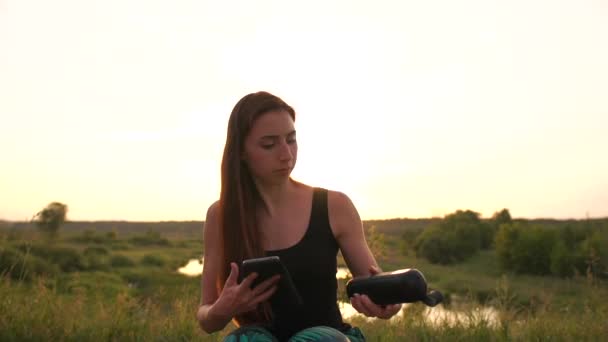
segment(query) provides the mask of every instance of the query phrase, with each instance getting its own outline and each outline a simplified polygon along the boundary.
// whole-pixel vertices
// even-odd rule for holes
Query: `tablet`
[[[253,288],[265,280],[268,279],[277,274],[281,276],[278,284],[278,288],[274,295],[270,299],[284,301],[294,305],[301,305],[302,301],[301,297],[288,271],[278,256],[271,256],[266,257],[249,259],[244,260],[241,265],[239,275],[239,283],[251,273],[255,272],[259,275],[253,282],[251,287]]]

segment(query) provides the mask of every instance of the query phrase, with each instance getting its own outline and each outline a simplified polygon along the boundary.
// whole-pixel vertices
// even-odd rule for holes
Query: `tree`
[[[376,225],[371,225],[371,227],[365,231],[366,233],[366,240],[368,241],[368,245],[370,249],[373,253],[376,258],[380,261],[385,260],[387,256],[387,254],[384,234],[378,231]]]
[[[40,230],[50,238],[55,238],[60,227],[66,220],[66,217],[68,209],[67,205],[63,204],[59,202],[52,202],[34,216],[32,220],[34,221]]]
[[[421,256],[433,263],[447,264],[460,262],[465,260],[478,252],[481,247],[484,247],[482,237],[489,234],[482,234],[486,228],[479,218],[479,213],[468,210],[465,211],[459,210],[454,213],[446,215],[442,221],[425,229],[416,239],[414,245],[417,256]],[[491,241],[490,237],[486,237],[485,240]]]
[[[505,208],[498,212],[494,213],[493,217],[492,215],[492,220],[493,220],[496,227],[497,228],[499,228],[501,224],[506,224],[511,223],[512,219],[508,209]]]

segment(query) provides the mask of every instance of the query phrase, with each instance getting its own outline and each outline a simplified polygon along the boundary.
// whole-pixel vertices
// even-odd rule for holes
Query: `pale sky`
[[[300,1],[0,0],[0,219],[26,220],[51,201],[67,203],[71,220],[203,220],[207,207],[219,197],[220,165],[228,116],[235,103],[247,93],[264,90],[277,94],[296,109],[299,152],[294,178],[307,184],[342,191],[352,198],[363,219],[442,216],[458,209],[471,209],[487,217],[506,207],[514,217],[584,218],[608,216],[608,2],[603,0],[533,1]]]

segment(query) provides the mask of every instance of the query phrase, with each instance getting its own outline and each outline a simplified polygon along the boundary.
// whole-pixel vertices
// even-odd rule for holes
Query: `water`
[[[464,324],[466,325],[484,321],[491,327],[497,327],[499,323],[499,311],[491,307],[479,307],[471,309],[447,309],[441,304],[434,307],[426,307],[421,315],[422,320],[426,323],[436,326],[443,326],[447,325],[452,326],[456,324]],[[343,319],[347,320],[354,317],[362,317],[369,321],[376,320],[377,318],[366,317],[355,310],[350,303],[344,302],[339,302],[339,306]],[[392,317],[389,321],[395,322],[408,315],[408,307],[414,304],[404,304],[401,312]]]
[[[428,307],[423,310],[421,317],[425,322],[436,326],[448,324],[453,325],[458,323],[463,324],[468,324],[485,320],[491,326],[497,326],[499,321],[499,311],[491,307],[480,307],[472,309],[447,309],[441,304],[435,307]],[[202,275],[203,263],[203,258],[199,259],[190,259],[186,265],[178,269],[178,272],[187,276],[195,277]],[[339,302],[339,307],[342,314],[343,318],[347,320],[354,317],[365,317],[354,309],[350,303],[344,302]],[[351,277],[349,270],[345,267],[338,267],[336,275],[336,279],[347,279]],[[393,317],[390,321],[395,321],[408,314],[408,307],[413,304],[404,304],[401,312]],[[373,320],[376,318],[365,318],[368,320]]]
[[[190,259],[186,265],[182,267],[180,267],[177,271],[182,274],[193,277],[199,276],[202,274],[203,266],[203,259],[202,257],[199,259]]]
[[[204,261],[202,257],[199,259],[190,259],[184,267],[180,267],[177,271],[182,274],[193,277],[199,276],[202,274],[203,266]],[[348,268],[344,267],[338,267],[336,275],[336,279],[346,279],[351,277],[351,273],[349,272]]]

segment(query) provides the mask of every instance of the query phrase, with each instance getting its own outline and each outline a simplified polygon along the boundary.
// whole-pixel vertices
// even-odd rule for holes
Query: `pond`
[[[180,268],[176,271],[187,276],[196,277],[194,276],[199,276],[202,274],[203,266],[203,259],[202,257],[199,259],[190,259],[184,266]],[[347,267],[338,267],[336,278],[339,279],[346,279],[352,277]]]
[[[427,324],[439,325],[468,324],[481,321],[485,321],[491,326],[497,326],[499,321],[499,311],[489,306],[477,307],[472,309],[468,308],[456,309],[461,306],[451,305],[453,309],[449,309],[440,304],[432,308],[428,307],[424,309],[421,316]],[[177,271],[182,274],[193,277],[202,275],[203,265],[203,258],[199,259],[190,259],[184,266],[179,268]],[[339,307],[344,319],[364,316],[359,313],[347,302],[339,301]],[[338,267],[336,275],[336,279],[346,279],[351,277],[349,270],[345,267]],[[411,304],[404,304],[401,313],[394,316],[390,321],[395,321],[408,314],[408,309]],[[376,318],[366,318],[373,321]]]
[[[484,321],[491,327],[498,327],[500,321],[499,316],[499,311],[491,307],[482,307],[455,309],[448,309],[441,304],[434,307],[427,307],[423,309],[421,316],[424,322],[436,326],[452,326],[456,324],[462,324],[466,325]],[[355,317],[365,317],[354,309],[350,303],[339,301],[339,307],[344,320]],[[409,316],[408,308],[415,304],[404,304],[401,312],[390,319],[391,322],[395,322],[404,317]],[[365,318],[369,321],[376,320],[376,318]]]
[[[177,270],[177,272],[192,277],[199,276],[202,274],[203,266],[203,259],[202,257],[199,259],[190,259],[187,263],[187,264],[181,267]]]

